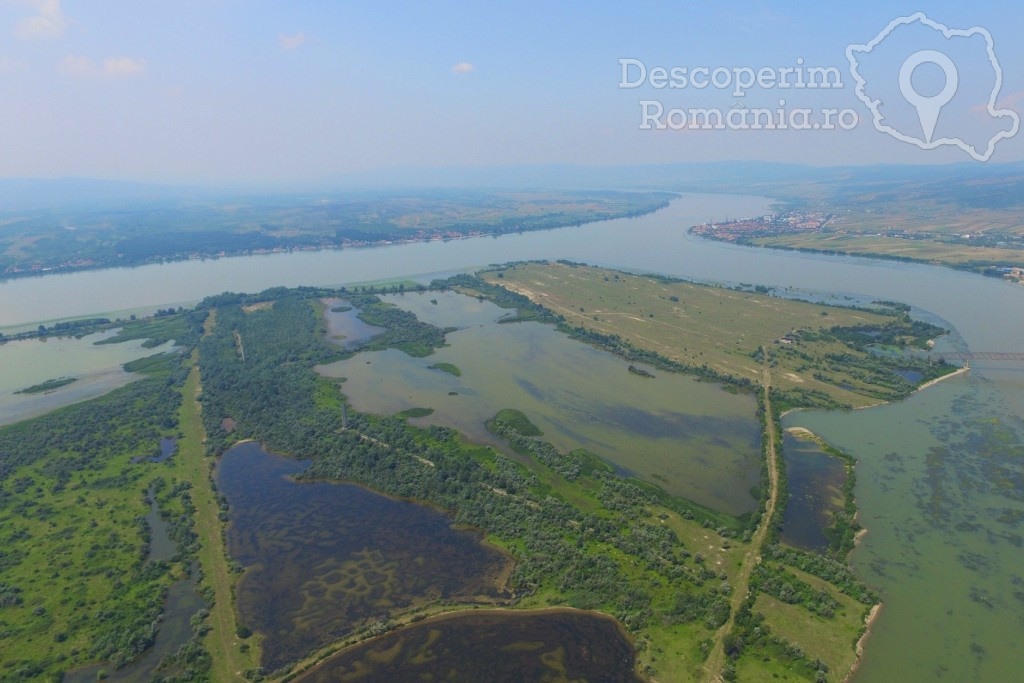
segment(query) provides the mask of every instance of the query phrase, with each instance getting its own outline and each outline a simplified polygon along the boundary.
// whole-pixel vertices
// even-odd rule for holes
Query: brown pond
[[[643,681],[634,672],[634,649],[618,623],[605,615],[573,610],[548,610],[528,612],[481,610],[448,615],[410,626],[353,647],[330,658],[309,672],[294,679],[295,683],[376,682],[428,682],[451,681],[482,682],[565,681],[582,682],[613,681],[636,682]]]

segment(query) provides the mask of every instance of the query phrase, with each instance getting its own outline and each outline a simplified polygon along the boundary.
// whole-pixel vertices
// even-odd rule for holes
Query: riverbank
[[[941,382],[970,372],[970,367],[966,365],[953,372],[926,382],[916,389],[914,393],[916,393],[935,385]]]
[[[864,656],[866,643],[872,633],[872,629],[880,614],[884,603],[877,603],[871,609],[865,619],[865,630],[858,640],[855,646],[856,658],[845,678],[843,679],[843,683],[850,683],[855,677],[862,664]]]
[[[399,194],[374,197],[357,210],[351,200],[341,201],[331,209],[343,228],[323,223],[324,204],[311,205],[282,195],[276,199],[283,203],[274,209],[265,205],[236,208],[229,220],[220,210],[191,207],[188,214],[175,215],[175,209],[152,209],[144,204],[129,211],[134,220],[150,220],[158,214],[161,220],[204,226],[184,233],[167,232],[156,236],[134,234],[132,225],[119,210],[93,224],[96,216],[73,211],[65,218],[77,224],[74,236],[58,235],[39,241],[40,227],[26,228],[0,239],[0,281],[112,268],[135,267],[179,261],[214,259],[227,256],[260,255],[444,241],[573,227],[597,222],[640,217],[666,208],[677,193],[660,191],[559,191],[535,192],[479,190],[452,197],[406,190]],[[11,239],[17,248],[4,253]],[[498,216],[510,211],[515,221]]]
[[[926,239],[903,239],[851,232],[842,233],[814,231],[764,236],[710,234],[693,230],[702,226],[694,226],[689,232],[703,239],[748,247],[831,256],[844,256],[902,263],[910,263],[942,267],[980,275],[1012,281],[1013,277],[1006,277],[1007,269],[1024,265],[1024,254],[1020,249],[962,245]]]

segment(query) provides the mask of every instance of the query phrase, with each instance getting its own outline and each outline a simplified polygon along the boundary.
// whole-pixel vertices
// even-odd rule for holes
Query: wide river
[[[808,427],[859,459],[857,493],[868,534],[852,559],[861,577],[881,591],[885,604],[856,681],[1015,680],[1024,654],[1024,394],[1024,363],[977,361],[969,375],[944,382],[902,403],[849,413],[799,413],[788,416],[784,424]],[[687,194],[663,210],[640,218],[614,220],[580,227],[500,237],[332,251],[229,258],[31,278],[0,283],[0,329],[75,316],[145,309],[190,302],[221,291],[256,291],[276,285],[331,285],[404,277],[429,280],[432,275],[520,259],[565,259],[726,283],[743,282],[793,288],[805,296],[828,294],[905,301],[917,309],[916,313],[955,329],[955,334],[940,341],[939,349],[1024,352],[1024,287],[939,267],[748,248],[704,241],[685,234],[694,223],[767,213],[771,202],[761,197]],[[11,360],[0,345],[0,368]]]

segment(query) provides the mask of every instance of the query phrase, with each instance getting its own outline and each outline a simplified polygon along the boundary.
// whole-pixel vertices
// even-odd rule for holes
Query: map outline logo
[[[1012,109],[998,108],[996,103],[1002,84],[1002,70],[994,51],[994,42],[988,30],[977,25],[969,29],[952,29],[930,19],[922,12],[896,18],[866,44],[849,44],[845,50],[850,66],[850,72],[856,83],[855,96],[871,110],[873,124],[876,129],[899,140],[927,150],[953,144],[976,160],[982,162],[990,160],[998,141],[1016,136],[1020,125],[1020,116]],[[1000,130],[988,140],[985,150],[981,151],[961,138],[944,136],[933,140],[933,131],[942,109],[954,96],[960,79],[955,65],[944,52],[933,50],[920,50],[911,55],[903,62],[899,77],[900,93],[917,110],[923,137],[914,137],[886,122],[885,115],[879,110],[884,101],[868,95],[865,90],[869,83],[860,72],[859,56],[868,54],[899,27],[919,23],[941,33],[944,38],[982,36],[985,42],[987,56],[994,73],[994,84],[985,106],[988,115],[995,119],[1009,118],[1012,124],[1010,130]],[[916,91],[911,82],[911,75],[915,68],[924,62],[940,67],[945,77],[945,84],[940,93],[934,96],[926,96]]]

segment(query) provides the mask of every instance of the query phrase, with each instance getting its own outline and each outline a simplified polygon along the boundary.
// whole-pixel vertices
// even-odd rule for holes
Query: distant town
[[[692,227],[690,232],[705,238],[738,244],[778,247],[783,245],[755,241],[766,238],[817,233],[843,234],[859,237],[890,238],[933,242],[937,244],[1018,249],[1024,247],[1024,240],[1016,235],[959,234],[949,235],[935,232],[891,230],[874,233],[852,233],[830,225],[837,214],[826,212],[789,211],[785,212],[718,222],[712,221]],[[985,275],[1004,278],[1024,285],[1024,268],[1016,265],[990,263],[972,269]],[[886,257],[885,253],[867,251],[863,252],[847,252],[838,253],[862,253],[867,256]],[[810,241],[797,247],[814,250],[818,245]]]
[[[822,231],[834,216],[830,213],[818,212],[786,212],[778,214],[772,214],[717,223],[713,221],[696,226],[691,229],[693,233],[706,238],[735,243],[743,243],[758,237],[766,237],[787,234]]]

